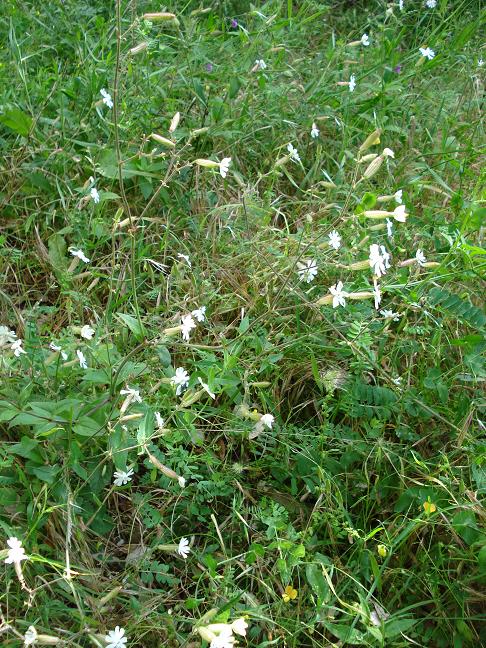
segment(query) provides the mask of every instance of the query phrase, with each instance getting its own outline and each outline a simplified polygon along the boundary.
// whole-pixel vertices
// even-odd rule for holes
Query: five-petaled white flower
[[[186,484],[186,480],[183,476],[179,476],[178,479],[178,483],[181,488],[184,488]]]
[[[20,357],[21,354],[26,354],[26,352],[23,348],[22,346],[23,342],[21,339],[16,339],[11,345],[11,349],[16,357]]]
[[[177,550],[177,553],[185,559],[186,559],[190,552],[189,543],[188,539],[184,537],[179,541],[179,542]]]
[[[354,74],[353,73],[350,77],[349,84],[349,92],[354,92],[354,91],[356,87],[356,78]]]
[[[127,643],[128,639],[123,628],[117,625],[114,630],[112,630],[105,636],[106,648],[125,648],[125,644]]]
[[[241,636],[246,636],[246,629],[248,628],[248,624],[244,618],[242,617],[239,618],[232,622],[231,627],[232,631],[237,634]]]
[[[346,302],[345,298],[349,295],[343,289],[343,283],[344,282],[340,281],[334,285],[329,288],[330,293],[333,295],[333,300],[332,302],[333,308],[337,308],[339,306],[346,307]]]
[[[87,369],[88,367],[86,358],[84,354],[81,350],[76,350],[76,354],[78,358],[79,364],[82,369]]]
[[[382,155],[386,157],[390,157],[394,159],[395,158],[394,151],[391,149],[386,147],[386,148],[383,149]]]
[[[420,249],[418,249],[415,256],[417,263],[421,266],[423,266],[425,264],[426,260],[426,258],[422,250]]]
[[[333,230],[329,235],[328,240],[329,238],[329,245],[336,250],[340,248],[341,244],[341,237],[337,231]]]
[[[272,429],[272,428],[275,418],[272,414],[267,414],[262,415],[259,422],[263,425],[267,427],[268,429]]]
[[[100,196],[98,190],[95,188],[97,187],[92,187],[90,191],[91,198],[92,198],[95,204],[98,204],[100,201]]]
[[[406,221],[408,214],[407,214],[405,205],[401,204],[394,209],[393,214],[393,218],[398,222],[406,222]]]
[[[129,387],[127,384],[125,389],[120,390],[120,395],[126,396],[125,402],[126,403],[125,410],[132,401],[142,403],[142,399],[140,395],[140,391]]]
[[[376,280],[375,278],[374,280],[374,286],[373,293],[374,299],[375,309],[378,309],[381,302],[381,292]]]
[[[19,564],[23,560],[27,560],[28,558],[23,547],[22,548],[22,543],[17,537],[11,537],[7,540],[7,544],[9,548],[7,557],[4,562],[8,564]]]
[[[219,169],[220,175],[224,178],[226,177],[228,172],[231,161],[231,157],[225,157],[227,158],[223,158],[219,164]]]
[[[393,231],[393,222],[389,219],[387,217],[386,221],[387,233],[388,237],[392,237]]]
[[[80,333],[81,337],[82,337],[87,340],[91,340],[95,334],[95,330],[88,325],[84,325],[81,329]]]
[[[191,315],[199,322],[204,322],[205,318],[206,306],[202,306],[192,311],[191,310]]]
[[[33,625],[31,625],[27,630],[24,635],[23,640],[24,638],[24,647],[27,646],[35,645],[37,641],[38,635],[37,631]]]
[[[227,626],[221,630],[220,634],[214,637],[211,641],[209,648],[235,648],[235,643],[236,639],[233,635],[231,626]]]
[[[292,143],[287,144],[287,149],[289,153],[291,159],[296,162],[299,163],[301,162],[301,159],[296,148],[292,145]]]
[[[55,352],[60,352],[61,356],[63,360],[67,360],[68,356],[68,354],[62,350],[61,346],[56,345],[54,342],[51,342],[49,346],[50,349]]]
[[[435,8],[437,4],[437,1],[435,0],[426,0],[426,2],[425,3],[428,8]]]
[[[310,133],[312,138],[315,139],[319,137],[320,132],[316,124],[314,123],[312,123],[311,133]]]
[[[111,95],[103,88],[100,91],[101,96],[102,94],[103,99],[103,103],[109,108],[113,108],[113,103]]]
[[[264,70],[268,67],[263,59],[258,59],[255,61],[255,65],[256,69]]]
[[[363,46],[369,46],[370,44],[369,36],[365,33],[364,33],[361,38],[361,42]]]
[[[181,331],[183,340],[189,341],[190,337],[190,333],[192,329],[196,327],[196,323],[191,315],[186,315],[182,317],[181,324]]]
[[[189,380],[189,375],[186,370],[182,367],[177,367],[175,373],[175,374],[170,380],[172,385],[176,386],[176,395],[180,395],[184,388],[188,386]]]
[[[132,480],[132,476],[134,473],[133,469],[129,469],[128,471],[114,471],[114,485],[119,486],[125,485]]]
[[[156,422],[157,430],[160,431],[164,429],[165,427],[165,422],[163,418],[160,413],[160,412],[157,411],[154,413]]]
[[[0,347],[9,344],[14,343],[17,338],[17,334],[12,330],[8,329],[8,327],[2,325],[0,328]]]
[[[199,377],[198,376],[198,380],[204,390],[212,399],[215,399],[216,396],[215,395],[210,389],[207,383],[203,382],[203,380]]]
[[[395,192],[394,197],[395,201],[399,204],[402,204],[403,200],[403,191],[404,190],[400,189]]]
[[[311,283],[317,274],[318,270],[317,263],[314,259],[301,262],[297,262],[297,270],[300,280],[307,283]]]
[[[77,257],[82,261],[85,263],[89,263],[90,259],[85,256],[84,252],[80,249],[71,249],[70,252],[72,256]]]
[[[435,56],[435,52],[430,47],[422,48],[423,47],[419,48],[419,49],[421,56],[430,60],[432,60]]]
[[[386,274],[386,270],[390,267],[390,256],[386,249],[383,245],[372,244],[370,245],[369,264],[373,271],[375,275],[379,278],[385,274]]]
[[[391,319],[396,322],[400,320],[400,314],[388,309],[382,309],[384,310],[380,310],[380,314],[386,319]]]

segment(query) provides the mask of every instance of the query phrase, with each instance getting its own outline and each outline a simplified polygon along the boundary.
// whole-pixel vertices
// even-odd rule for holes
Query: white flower
[[[81,350],[76,350],[76,355],[77,355],[80,367],[84,369],[87,369],[88,367],[87,363],[86,358]]]
[[[103,88],[100,91],[101,96],[102,94],[103,99],[103,103],[109,108],[113,108],[113,103],[111,95]]]
[[[219,169],[220,175],[224,178],[225,178],[228,172],[231,161],[231,157],[225,157],[227,158],[223,158],[219,164]]]
[[[186,484],[186,479],[184,477],[180,476],[178,478],[179,487],[184,488]]]
[[[160,412],[157,411],[153,414],[155,415],[156,423],[158,431],[159,431],[163,430],[165,426],[165,422],[160,413]]]
[[[389,263],[390,256],[383,245],[379,246],[375,244],[370,245],[369,264],[373,271],[375,275],[379,278],[385,274],[386,274],[386,269],[390,267],[390,261]]]
[[[202,307],[196,309],[191,312],[191,315],[199,322],[204,322],[205,318],[206,306],[202,306]]]
[[[215,395],[210,389],[208,385],[209,384],[204,383],[202,379],[199,377],[198,376],[198,380],[201,385],[203,388],[213,400],[216,396]]]
[[[430,47],[422,48],[423,47],[419,48],[420,54],[424,57],[430,60],[432,60],[435,56],[435,52]]]
[[[481,67],[485,64],[484,63],[483,59],[479,59],[477,65],[479,66],[477,67]]]
[[[262,415],[259,421],[262,425],[266,426],[268,429],[272,429],[272,428],[275,418],[272,414],[266,414]]]
[[[398,205],[394,210],[393,214],[393,218],[397,221],[402,223],[406,221],[408,214],[407,214],[405,205]]]
[[[121,486],[126,484],[132,480],[132,476],[134,473],[133,469],[129,469],[128,471],[115,471],[114,474],[115,479],[114,480],[114,485]]]
[[[179,541],[179,542],[177,550],[177,553],[185,559],[186,559],[190,552],[189,543],[188,539],[184,537]]]
[[[391,380],[393,384],[397,385],[395,386],[400,386],[402,382],[402,377],[396,377]]]
[[[398,4],[400,11],[403,11],[404,9],[404,0],[399,0]]]
[[[346,303],[345,298],[347,297],[347,293],[343,289],[343,282],[339,281],[338,283],[334,285],[329,288],[330,293],[333,295],[333,308],[337,308],[339,306],[345,307]]]
[[[219,635],[214,637],[211,641],[210,648],[235,648],[235,637],[233,636],[231,626],[228,626],[221,631]]]
[[[49,346],[50,349],[55,352],[60,352],[61,356],[63,360],[67,360],[68,356],[68,354],[62,350],[62,348],[54,343],[55,342],[51,342]]]
[[[390,157],[394,159],[395,157],[393,150],[392,150],[389,148],[384,148],[382,155],[386,157]]]
[[[387,309],[382,309],[384,310],[380,310],[380,314],[386,319],[391,319],[396,322],[400,320],[400,315],[399,313],[395,313],[391,310]]]
[[[7,327],[2,325],[0,328],[0,347],[15,342],[17,336],[14,331],[11,330]]]
[[[264,70],[268,67],[263,59],[258,59],[255,61],[255,65],[257,69]]]
[[[95,330],[88,325],[84,325],[81,329],[80,333],[81,337],[82,337],[87,340],[91,340],[92,339],[94,334],[95,334]]]
[[[95,204],[99,203],[100,201],[100,196],[98,190],[95,188],[97,187],[92,187],[90,191],[91,198],[92,198]]]
[[[21,339],[16,339],[11,345],[11,349],[16,357],[18,357],[22,354],[26,354],[26,352],[23,348],[22,346],[23,342]]]
[[[435,8],[437,4],[437,1],[435,0],[426,0],[426,2],[425,3],[428,8]]]
[[[28,629],[24,635],[24,647],[27,646],[33,645],[35,644],[37,640],[38,634],[34,626],[32,624]]]
[[[184,388],[188,386],[189,380],[189,375],[186,370],[182,367],[177,367],[175,373],[175,374],[170,381],[172,385],[176,386],[176,395],[180,395]]]
[[[111,630],[105,637],[105,642],[107,643],[106,648],[125,648],[125,644],[127,643],[128,639],[125,634],[125,629],[116,625],[115,630]]]
[[[133,401],[140,403],[142,403],[142,399],[140,395],[140,391],[129,387],[127,384],[125,389],[120,390],[120,395],[123,395],[127,396],[127,401],[128,399],[130,404]]]
[[[353,73],[350,77],[349,84],[349,92],[354,92],[354,91],[356,87],[356,78],[354,74]]]
[[[317,274],[318,270],[317,263],[315,260],[309,260],[297,263],[297,270],[300,280],[307,283],[311,283]]]
[[[287,149],[290,155],[290,158],[294,161],[298,163],[302,162],[301,161],[300,157],[296,148],[290,143],[287,145]]]
[[[22,548],[22,543],[17,537],[11,537],[7,540],[7,544],[9,548],[7,558],[3,561],[8,564],[19,564],[23,560],[27,560],[28,558],[23,547]]]
[[[375,305],[375,309],[378,309],[381,302],[381,292],[376,280],[375,278],[374,280],[374,286],[373,293]]]
[[[71,255],[77,257],[82,261],[85,263],[89,263],[90,259],[86,257],[84,253],[81,249],[77,250],[78,249],[71,249],[70,251]]]
[[[333,230],[329,235],[329,245],[336,250],[340,248],[341,244],[341,238],[339,234],[336,230]]]
[[[420,249],[418,249],[415,256],[417,263],[421,266],[423,266],[425,264],[426,260],[426,258],[422,250]]]
[[[233,632],[241,636],[246,636],[246,628],[248,627],[248,623],[246,621],[243,617],[237,619],[231,624],[231,628]]]
[[[365,33],[364,33],[361,38],[361,42],[363,46],[369,46],[370,44],[369,36]]]
[[[319,137],[320,132],[316,124],[314,123],[312,123],[311,133],[310,133],[312,138],[315,139]]]
[[[182,328],[181,329],[182,337],[184,341],[189,341],[190,337],[190,331],[196,327],[196,323],[191,315],[187,315],[182,318],[181,323]]]
[[[397,203],[401,205],[403,201],[403,190],[401,189],[399,190],[397,190],[394,195],[394,198]]]
[[[185,260],[190,269],[192,266],[189,256],[181,253],[178,253],[177,256],[182,259]]]
[[[389,219],[387,217],[386,221],[387,233],[388,237],[391,237],[393,233],[393,222]]]

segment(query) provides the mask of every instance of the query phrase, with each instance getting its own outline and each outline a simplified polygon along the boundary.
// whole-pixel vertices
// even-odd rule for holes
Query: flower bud
[[[176,145],[173,141],[158,134],[154,133],[153,132],[150,136],[154,141],[158,142],[158,143],[170,148],[174,148]]]
[[[143,14],[143,19],[149,21],[153,22],[170,21],[177,21],[176,15],[172,13],[166,12],[156,12],[154,13],[147,13]]]
[[[177,129],[180,119],[180,112],[177,112],[173,117],[169,128],[169,132],[172,133]]]
[[[148,47],[148,42],[144,42],[130,49],[129,52],[131,55],[135,55],[147,49]]]

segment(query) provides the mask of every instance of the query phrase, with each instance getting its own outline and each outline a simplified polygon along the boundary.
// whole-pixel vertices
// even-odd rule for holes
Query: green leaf
[[[330,597],[330,588],[323,574],[321,566],[314,564],[308,564],[306,567],[306,576],[308,582],[318,599],[318,606],[328,602]]]
[[[27,114],[15,106],[6,110],[0,117],[0,122],[15,132],[23,136],[27,136],[29,134],[32,124],[32,118]]]
[[[15,444],[7,449],[8,452],[12,454],[36,461],[41,462],[42,458],[37,448],[39,442],[24,435],[21,439],[20,443]]]
[[[101,434],[101,430],[102,426],[98,422],[91,418],[86,416],[83,416],[77,421],[73,427],[75,434],[85,437],[91,437],[97,434]]]
[[[336,637],[345,643],[345,645],[363,645],[367,643],[362,632],[350,626],[338,623],[332,623],[328,621],[322,620],[322,623],[327,630]]]
[[[477,541],[482,536],[478,528],[477,529],[476,518],[474,512],[469,510],[464,510],[455,514],[452,520],[452,525],[457,534],[469,545],[470,545]]]
[[[394,637],[398,635],[403,632],[407,631],[417,623],[417,620],[412,618],[403,618],[399,619],[392,619],[385,622],[384,627],[384,633],[385,637],[389,639]]]
[[[28,471],[33,474],[41,480],[49,484],[53,484],[56,479],[57,475],[62,468],[59,466],[47,466],[29,466]]]
[[[142,340],[145,335],[145,331],[143,327],[136,318],[130,315],[121,313],[117,313],[116,316],[134,335],[138,340]]]
[[[486,573],[486,545],[485,545],[479,550],[478,555],[478,567],[481,573]]]

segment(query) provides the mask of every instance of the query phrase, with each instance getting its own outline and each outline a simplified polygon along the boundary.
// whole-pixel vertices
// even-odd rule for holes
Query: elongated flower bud
[[[181,477],[171,469],[163,464],[153,455],[146,449],[147,456],[150,462],[167,477],[174,480],[179,481]]]
[[[374,297],[374,293],[370,291],[360,291],[362,292],[346,293],[346,298],[353,300],[363,300],[368,299]],[[319,306],[324,305],[328,305],[332,304],[333,300],[333,294],[327,294],[316,301],[315,305]]]
[[[377,158],[379,154],[375,153],[371,153],[359,158],[358,162],[363,163],[371,161]]]
[[[172,21],[177,20],[176,15],[172,13],[166,12],[155,12],[153,13],[147,13],[143,14],[143,19],[153,22],[168,21]]]
[[[150,136],[154,141],[158,142],[158,143],[170,148],[174,148],[176,145],[173,141],[158,134],[154,133],[153,132]]]
[[[381,142],[380,141],[381,129],[377,129],[367,137],[360,147],[358,152],[362,153],[372,146],[373,146]]]
[[[169,128],[169,132],[172,133],[176,130],[179,124],[180,118],[180,112],[177,112],[173,117]]]
[[[148,47],[148,42],[144,42],[130,49],[129,52],[131,55],[135,55],[147,49]]]

